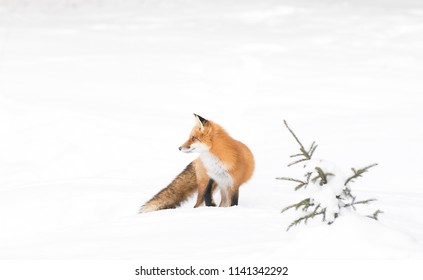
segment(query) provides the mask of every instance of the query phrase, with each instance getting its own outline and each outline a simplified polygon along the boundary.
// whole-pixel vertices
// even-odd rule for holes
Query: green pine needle
[[[357,170],[353,168],[352,169],[352,170],[354,174],[348,178],[344,184],[346,187],[349,182],[353,182],[356,179],[363,176],[361,175],[369,170],[369,169],[378,165],[379,164],[375,163],[373,164],[372,164],[363,168]]]

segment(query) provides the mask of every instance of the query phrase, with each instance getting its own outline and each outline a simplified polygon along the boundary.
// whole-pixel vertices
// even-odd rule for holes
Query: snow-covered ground
[[[158,0],[142,1],[0,0],[0,259],[7,259],[274,259],[414,259],[423,257],[423,179],[421,172],[423,133],[423,3],[416,1],[347,0],[301,1],[230,1]],[[192,112],[222,124],[232,136],[248,144],[256,157],[256,171],[252,180],[241,188],[239,207],[193,209],[193,199],[178,209],[137,215],[139,207],[170,182],[195,156],[180,153],[177,148],[185,141],[194,122]],[[341,217],[333,225],[315,224],[285,230],[296,215],[291,212],[280,214],[281,209],[302,197],[288,182],[274,180],[280,176],[295,176],[297,169],[286,167],[298,147],[283,125],[284,118],[307,146],[315,139],[319,145],[315,156],[331,161],[345,171],[376,162],[380,164],[353,185],[353,192],[360,198],[378,198],[364,212],[379,209],[385,211],[378,222],[352,214]]]

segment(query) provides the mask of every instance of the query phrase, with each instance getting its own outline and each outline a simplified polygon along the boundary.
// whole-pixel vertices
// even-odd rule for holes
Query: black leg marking
[[[237,191],[233,193],[231,200],[231,206],[237,206],[238,204],[239,191],[237,189]]]
[[[207,206],[217,206],[213,203],[212,190],[214,182],[212,179],[210,179],[206,188],[203,194],[204,199],[206,207]]]

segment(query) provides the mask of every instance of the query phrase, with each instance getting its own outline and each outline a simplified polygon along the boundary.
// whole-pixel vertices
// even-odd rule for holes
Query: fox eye
[[[200,139],[196,138],[198,137],[192,136],[191,140],[193,141],[197,140],[198,141]]]

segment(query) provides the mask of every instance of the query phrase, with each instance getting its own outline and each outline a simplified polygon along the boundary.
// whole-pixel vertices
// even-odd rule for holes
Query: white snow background
[[[0,259],[264,259],[421,259],[423,255],[423,181],[421,160],[423,156],[423,3],[419,1],[346,0],[298,1],[236,1],[152,0],[148,1],[76,0],[0,0]],[[196,156],[180,153],[177,148],[185,141],[194,122],[192,113],[197,113],[222,125],[233,137],[247,143],[256,157],[256,169],[253,179],[241,188],[239,207],[193,209],[194,201],[190,200],[181,208],[137,215],[139,207],[169,183]],[[385,212],[378,222],[353,214],[343,216],[330,226],[319,223],[298,226],[286,233],[286,228],[296,216],[294,212],[280,213],[281,209],[302,198],[289,182],[274,180],[280,176],[296,176],[298,169],[286,167],[299,148],[282,123],[285,118],[307,147],[315,139],[319,146],[314,156],[333,162],[344,172],[376,162],[377,166],[352,185],[352,192],[361,199],[378,198],[377,202],[359,208],[359,213],[368,214],[379,208]]]

